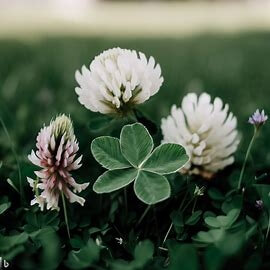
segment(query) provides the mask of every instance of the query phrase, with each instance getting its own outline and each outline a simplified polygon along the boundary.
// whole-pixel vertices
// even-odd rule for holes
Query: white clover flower
[[[239,142],[237,128],[237,119],[230,111],[227,103],[224,107],[221,98],[215,98],[212,104],[210,94],[204,93],[198,97],[195,93],[190,93],[183,98],[181,109],[173,105],[170,114],[167,118],[162,119],[161,129],[164,137],[163,142],[170,142],[180,144],[184,146],[191,159],[181,171],[182,173],[199,174],[206,178],[210,178],[218,171],[223,169],[234,162],[233,154],[237,149]]]
[[[163,82],[163,77],[161,77],[161,69],[159,64],[155,64],[155,59],[151,56],[148,61],[146,57],[142,52],[137,53],[135,50],[131,50],[118,48],[114,48],[105,51],[94,58],[90,65],[89,69],[85,66],[82,67],[81,73],[77,70],[75,74],[75,77],[80,87],[76,87],[75,90],[79,97],[79,102],[91,111],[98,112],[105,114],[112,113],[122,113],[128,111],[133,105],[142,103],[158,92]]]

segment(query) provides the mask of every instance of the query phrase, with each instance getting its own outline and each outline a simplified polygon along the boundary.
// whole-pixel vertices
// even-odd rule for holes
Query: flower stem
[[[128,120],[132,122],[138,122],[138,120],[134,109],[132,110],[131,110],[126,114],[128,115],[126,115]]]
[[[188,189],[187,187],[187,191],[186,191],[183,199],[179,207],[178,211],[180,211],[182,208],[185,202],[188,195]]]
[[[125,209],[125,213],[126,219],[128,214],[128,210],[127,195],[127,189],[125,186],[124,191],[124,201]]]
[[[197,195],[194,201],[194,203],[192,209],[192,215],[194,213],[197,202],[198,198],[198,197]]]
[[[61,191],[61,194],[63,206],[64,215],[67,231],[67,233],[70,240],[70,232],[68,220],[66,205],[65,199],[63,191]]]
[[[153,206],[153,212],[154,220],[155,224],[158,237],[158,245],[160,245],[161,239],[160,240],[159,226],[157,217],[156,213],[156,209],[154,205]]]
[[[267,241],[270,229],[270,214],[268,211],[268,224],[265,238],[265,241]]]
[[[242,188],[241,187],[241,185],[243,178],[245,169],[248,158],[250,154],[251,149],[256,137],[257,133],[257,129],[255,126],[254,131],[254,133],[250,142],[246,153],[245,158],[241,171],[238,183],[238,189]]]
[[[164,245],[164,244],[166,241],[173,226],[173,222],[172,221],[167,231],[162,243],[162,248]]]
[[[166,241],[168,237],[173,226],[173,222],[171,222],[170,227],[169,227],[165,236],[162,243],[162,248],[164,245],[164,244]],[[190,201],[186,204],[182,211],[182,214],[186,209],[186,208],[190,205],[194,198],[197,198],[195,197],[196,196],[192,197]],[[178,210],[179,212],[181,209],[182,204],[183,206],[183,202],[185,198],[184,198]]]
[[[4,130],[5,133],[8,139],[10,144],[11,150],[15,158],[15,159],[17,166],[18,171],[19,185],[19,191],[22,202],[23,200],[23,196],[22,181],[21,170],[19,161],[14,145],[10,135],[6,126],[2,118],[0,116],[0,121]]]
[[[189,181],[187,177],[187,189],[184,196],[183,200],[182,200],[180,205],[178,209],[179,212],[181,210],[188,195],[188,187]],[[164,245],[164,244],[166,241],[173,226],[173,222],[172,221],[167,231],[162,243],[162,248]]]
[[[136,226],[140,225],[140,224],[150,209],[151,207],[151,205],[148,205],[147,207],[140,218]]]

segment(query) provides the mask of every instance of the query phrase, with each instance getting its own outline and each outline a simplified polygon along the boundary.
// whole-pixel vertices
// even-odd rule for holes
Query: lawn
[[[252,135],[253,129],[247,122],[248,118],[257,108],[264,109],[270,114],[270,49],[270,33],[266,32],[256,33],[226,34],[220,35],[204,34],[197,36],[176,39],[118,38],[74,38],[70,37],[62,38],[48,38],[32,41],[0,40],[0,115],[8,131],[21,168],[21,176],[25,193],[24,207],[29,209],[29,203],[32,196],[30,188],[26,180],[26,176],[33,176],[33,167],[26,157],[35,146],[35,138],[43,123],[49,123],[50,119],[60,113],[70,114],[75,126],[75,133],[80,143],[80,152],[84,155],[82,168],[77,175],[79,179],[93,183],[99,174],[99,165],[94,161],[90,151],[91,140],[96,136],[89,128],[89,124],[97,115],[84,108],[78,101],[74,89],[76,85],[73,73],[83,65],[88,65],[94,57],[107,48],[118,47],[134,49],[144,52],[148,56],[152,55],[160,63],[165,82],[159,92],[139,108],[159,125],[161,118],[168,115],[172,104],[180,105],[182,97],[192,91],[199,93],[206,91],[214,97],[218,96],[230,105],[230,109],[237,117],[241,140],[234,167],[236,175],[242,165],[247,146]],[[12,203],[7,219],[1,218],[0,230],[4,233],[26,226],[24,220],[24,213],[15,190],[7,183],[6,179],[10,178],[18,188],[18,170],[14,154],[6,132],[1,127],[0,132],[0,159],[2,166],[0,173],[0,196],[7,196]],[[252,151],[252,157],[248,163],[248,177],[253,178],[254,174],[259,175],[263,172],[270,172],[270,127],[269,123],[263,127]],[[91,227],[100,227],[105,218],[106,206],[102,211],[98,206],[100,198],[89,190],[87,202],[79,217],[81,224],[90,216],[91,222]],[[43,261],[33,262],[31,256],[37,251],[29,244],[24,244],[23,249],[29,248],[29,253],[18,250],[13,252],[20,255],[14,263],[23,262],[22,269],[31,269],[37,265],[45,265]],[[53,258],[52,268],[56,266],[59,259],[66,255],[61,251],[56,257],[45,250],[42,258]],[[121,258],[129,259],[129,255],[117,251],[113,256]],[[139,213],[143,212],[144,206],[136,202]],[[76,209],[81,209],[76,206],[71,210],[74,216],[79,215]],[[65,238],[65,231],[64,226],[59,233]],[[162,234],[166,231],[167,222],[162,228]],[[226,177],[222,176],[220,181],[226,181]],[[10,254],[9,258],[13,259],[14,255]],[[135,206],[131,206],[134,212]]]

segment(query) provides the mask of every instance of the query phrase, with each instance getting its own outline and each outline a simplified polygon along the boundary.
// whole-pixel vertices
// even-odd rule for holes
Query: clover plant
[[[93,186],[93,190],[97,193],[109,193],[122,188],[134,182],[134,190],[137,197],[146,204],[151,205],[169,198],[171,191],[170,185],[167,179],[164,175],[170,174],[179,171],[186,163],[189,159],[184,148],[180,145],[172,143],[165,143],[160,145],[154,149],[154,145],[153,140],[147,129],[140,123],[133,124],[124,126],[121,131],[120,139],[108,136],[104,136],[94,139],[91,145],[91,150],[94,157],[107,171],[98,178]]]

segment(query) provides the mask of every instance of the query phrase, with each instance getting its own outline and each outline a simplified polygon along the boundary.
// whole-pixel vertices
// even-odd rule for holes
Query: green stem
[[[185,202],[188,195],[188,191],[189,193],[188,188],[187,186],[187,189],[185,193],[184,197],[179,207],[178,211],[180,211],[182,208],[184,204],[184,202]]]
[[[194,212],[198,198],[198,196],[197,196],[194,201],[194,203],[192,209],[192,213],[194,213]]]
[[[270,229],[270,214],[268,211],[268,225],[266,234],[265,239],[265,241],[267,241]]]
[[[133,108],[132,110],[129,111],[126,116],[129,121],[134,122],[138,122],[138,120],[135,112]]]
[[[61,194],[63,206],[64,215],[67,231],[67,233],[70,240],[70,232],[68,220],[66,205],[65,199],[63,191],[61,191]]]
[[[151,205],[148,205],[147,207],[140,218],[136,226],[139,226],[142,221],[150,209],[151,207]]]
[[[195,195],[194,197],[192,197],[190,201],[186,204],[182,211],[183,213],[187,208],[192,202],[196,197]]]
[[[164,245],[164,244],[166,241],[168,237],[173,226],[173,222],[171,222],[170,227],[169,227],[165,236],[162,243],[162,248]],[[182,213],[184,212],[191,203],[195,197],[193,197],[185,206],[182,211]],[[180,207],[179,210],[180,212]]]
[[[172,221],[167,231],[162,243],[162,248],[164,245],[164,244],[166,241],[173,226],[173,222]]]
[[[250,154],[251,149],[256,137],[257,133],[257,128],[255,127],[253,136],[250,142],[246,153],[245,158],[241,171],[238,183],[238,189],[242,188],[241,187],[241,185],[243,178],[245,169],[248,158]]]
[[[160,245],[161,239],[160,240],[159,226],[157,217],[156,213],[156,209],[154,205],[153,206],[153,213],[155,224],[158,237],[158,247]]]
[[[0,121],[4,130],[5,133],[8,139],[10,144],[11,150],[15,158],[15,159],[17,166],[18,172],[19,184],[19,188],[21,200],[23,200],[23,194],[22,185],[22,181],[21,170],[19,161],[14,145],[7,128],[2,118],[0,116]]]
[[[186,200],[188,193],[188,187],[189,181],[187,177],[187,187],[186,187],[187,189],[184,196],[183,200],[182,200],[178,210],[179,211],[181,210],[184,204],[184,203]],[[164,244],[166,241],[173,226],[173,225],[172,221],[167,231],[162,243],[162,248],[164,245]]]
[[[128,214],[128,210],[127,195],[127,189],[125,186],[124,191],[124,199],[125,211],[125,215],[127,219]]]

